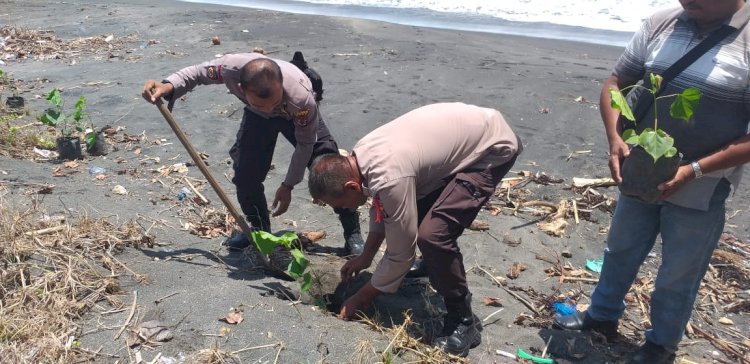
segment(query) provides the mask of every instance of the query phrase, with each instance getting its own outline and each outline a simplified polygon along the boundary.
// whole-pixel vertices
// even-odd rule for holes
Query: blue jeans
[[[599,282],[592,293],[592,302],[587,312],[595,320],[611,321],[620,319],[625,309],[624,297],[629,290],[642,264],[653,246],[658,233],[662,238],[662,258],[651,299],[651,328],[646,333],[647,340],[675,352],[690,318],[699,286],[724,227],[725,219],[725,202],[730,190],[730,183],[722,179],[713,194],[708,211],[703,211],[681,207],[670,203],[653,204],[645,203],[623,195],[619,199],[611,224],[604,256],[604,262]]]

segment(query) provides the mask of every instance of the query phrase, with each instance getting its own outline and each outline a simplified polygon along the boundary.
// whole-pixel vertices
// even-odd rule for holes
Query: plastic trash
[[[576,313],[576,306],[571,303],[565,302],[556,302],[552,304],[552,305],[557,315],[562,316],[566,316],[571,315]]]
[[[542,358],[531,355],[527,353],[520,348],[518,348],[517,351],[517,357],[523,359],[530,360],[534,363],[541,364],[554,364],[554,359],[548,358]]]
[[[601,273],[601,271],[603,263],[603,258],[598,258],[600,259],[590,259],[586,261],[586,268],[592,271],[597,273]]]
[[[181,201],[187,197],[191,197],[193,193],[186,187],[182,187],[178,193],[176,197],[177,197],[177,199]]]
[[[93,174],[91,175],[97,174],[101,174],[105,173],[106,170],[104,168],[96,166],[90,166],[88,170],[89,174]]]

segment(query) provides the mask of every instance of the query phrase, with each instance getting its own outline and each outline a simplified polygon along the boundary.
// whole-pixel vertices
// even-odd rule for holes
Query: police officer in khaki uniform
[[[270,168],[277,137],[280,132],[295,148],[285,178],[276,191],[272,205],[274,217],[286,212],[290,203],[292,190],[304,177],[305,170],[315,156],[331,153],[338,154],[338,147],[320,116],[319,109],[310,79],[295,65],[285,61],[270,58],[258,53],[240,53],[226,55],[213,60],[181,69],[161,82],[150,80],[145,83],[142,96],[152,104],[161,96],[168,100],[170,110],[175,101],[199,85],[224,84],[230,92],[246,104],[243,119],[234,144],[230,150],[234,172],[233,182],[237,190],[237,197],[243,212],[253,227],[271,232],[270,219],[263,183]],[[364,243],[361,237],[357,209],[335,209],[344,229],[346,255],[361,253]],[[225,242],[230,248],[243,249],[251,244],[244,234],[239,234]]]
[[[442,331],[433,344],[450,353],[464,356],[481,341],[481,323],[472,313],[462,254],[456,240],[475,218],[482,207],[494,193],[496,186],[513,165],[522,148],[520,141],[498,111],[461,103],[440,103],[418,108],[378,128],[360,140],[349,157],[331,154],[319,157],[313,162],[308,182],[311,196],[338,208],[354,208],[363,204],[371,197],[373,202],[370,211],[370,228],[363,253],[345,264],[340,271],[344,282],[362,270],[368,268],[383,241],[387,242],[385,253],[367,284],[343,304],[339,317],[348,318],[367,306],[382,292],[394,293],[415,261],[415,248],[420,247],[431,285],[443,296],[447,311]]]

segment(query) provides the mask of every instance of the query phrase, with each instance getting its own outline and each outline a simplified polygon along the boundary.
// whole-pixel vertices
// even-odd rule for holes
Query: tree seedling
[[[39,119],[47,125],[59,128],[64,137],[70,137],[72,134],[71,126],[75,130],[81,133],[85,133],[85,119],[89,118],[85,110],[86,106],[86,98],[82,96],[76,102],[72,113],[68,115],[63,111],[64,102],[61,91],[56,88],[45,94],[46,99],[53,107],[47,110]],[[91,148],[94,144],[96,137],[96,133],[90,133],[86,135],[85,141],[88,148]]]
[[[260,251],[264,254],[269,254],[273,252],[276,247],[280,245],[290,250],[292,259],[288,265],[286,273],[291,277],[298,280],[302,279],[301,292],[305,292],[310,289],[312,282],[312,276],[309,272],[305,272],[309,264],[309,260],[305,258],[304,254],[301,249],[301,244],[299,238],[295,233],[287,232],[280,236],[275,235],[261,230],[256,230],[251,233],[251,237]]]
[[[658,128],[658,119],[657,100],[665,98],[675,97],[670,107],[670,116],[688,122],[691,118],[701,98],[701,91],[695,87],[688,88],[678,94],[665,95],[656,97],[661,86],[662,76],[650,73],[651,89],[638,84],[629,86],[619,90],[609,87],[612,107],[620,111],[623,116],[629,120],[637,123],[631,109],[622,93],[633,88],[642,88],[649,92],[654,99],[654,123],[653,128],[646,128],[639,134],[633,129],[628,129],[623,132],[622,138],[628,144],[642,147],[647,153],[653,157],[655,163],[660,157],[674,157],[678,152],[674,145],[674,139],[663,130]]]

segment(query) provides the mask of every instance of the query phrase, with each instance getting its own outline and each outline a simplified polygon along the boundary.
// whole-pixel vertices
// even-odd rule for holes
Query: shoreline
[[[624,47],[632,36],[634,32],[617,31],[541,22],[525,22],[505,20],[489,16],[441,12],[423,9],[374,7],[367,7],[351,5],[329,5],[283,1],[259,0],[249,4],[226,4],[221,0],[174,0],[180,2],[199,4],[212,4],[223,6],[284,12],[292,14],[328,16],[387,22],[392,24],[458,31],[464,31],[502,35],[509,35],[550,40],[562,40],[618,47]]]

